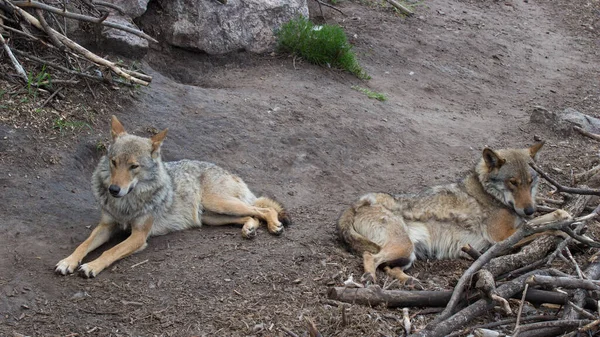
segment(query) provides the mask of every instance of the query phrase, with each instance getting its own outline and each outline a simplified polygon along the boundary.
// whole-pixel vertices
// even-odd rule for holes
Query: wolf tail
[[[349,247],[353,251],[359,254],[361,254],[366,251],[376,254],[380,251],[381,247],[356,231],[354,222],[357,209],[366,203],[363,201],[359,201],[358,203],[350,207],[342,213],[337,223],[337,227],[339,236]]]
[[[265,197],[259,197],[254,203],[255,206],[263,208],[270,208],[275,209],[278,215],[278,219],[282,224],[282,225],[286,227],[292,224],[291,218],[289,214],[280,203],[272,199]]]

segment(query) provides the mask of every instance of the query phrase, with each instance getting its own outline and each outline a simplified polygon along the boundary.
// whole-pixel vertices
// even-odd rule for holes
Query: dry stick
[[[0,34],[0,45],[2,45],[13,65],[13,66],[19,75],[24,81],[25,83],[29,82],[28,77],[23,68],[12,52],[8,45],[7,45],[5,40],[3,36]]]
[[[105,81],[103,77],[99,76],[95,76],[87,74],[70,69],[49,61],[44,60],[28,54],[19,50],[15,49],[14,52],[32,61],[34,61],[62,71],[70,74],[79,76],[81,77],[103,82]],[[119,80],[113,80],[113,81],[123,85],[132,86],[132,84]]]
[[[583,273],[582,272],[578,264],[573,257],[568,247],[565,247],[565,250],[566,254],[570,261],[574,266],[578,276],[580,279],[584,279]]]
[[[402,309],[403,315],[403,327],[405,331],[406,336],[408,336],[410,334],[411,330],[411,324],[409,312],[409,309],[405,307],[405,308]]]
[[[530,166],[537,172],[546,180],[551,184],[557,188],[558,192],[563,192],[575,194],[591,195],[595,195],[600,196],[600,189],[576,188],[569,187],[562,185],[552,178],[547,175],[543,170],[534,163],[530,163]]]
[[[549,286],[566,288],[573,289],[600,290],[600,283],[593,281],[589,280],[577,279],[569,277],[559,277],[547,276],[535,275],[527,280],[527,284],[532,284]]]
[[[600,173],[600,165],[597,166],[585,172],[577,174],[574,175],[574,179],[575,183],[579,183],[580,182],[589,180],[590,178],[599,173]]]
[[[61,9],[38,2],[34,1],[15,1],[14,4],[19,7],[32,7],[41,9],[69,18],[92,23],[100,24],[107,27],[113,28],[127,32],[138,36],[148,40],[155,43],[158,43],[158,41],[152,37],[141,31],[136,29],[105,20],[108,16],[109,13],[107,13],[100,18],[97,18],[76,13],[68,12]]]
[[[64,87],[60,87],[53,93],[43,102],[39,108],[40,109],[44,108],[48,102],[58,94],[63,88]]]
[[[589,324],[592,320],[555,320],[557,321],[552,321],[532,323],[531,324],[523,325],[519,328],[519,332],[534,330],[542,328],[553,327],[558,327],[567,329],[570,328],[575,328],[585,324]]]
[[[282,326],[281,329],[287,334],[292,337],[299,337],[298,335],[287,328]]]
[[[108,67],[118,75],[134,83],[147,86],[149,83],[132,76],[123,71],[123,70],[114,63],[100,57],[76,43],[65,36],[58,33],[54,29],[50,28],[50,31],[52,31],[62,43],[71,49],[81,54],[89,60],[95,63]],[[26,20],[39,29],[44,30],[38,20],[30,14],[18,7],[13,6],[14,9]]]
[[[309,335],[311,337],[322,337],[322,335],[318,330],[315,325],[315,323],[310,318],[306,317],[307,325],[308,325]]]
[[[583,135],[598,141],[600,141],[600,135],[588,132],[589,131],[586,131],[580,127],[576,126],[573,126],[573,129]]]
[[[564,201],[562,200],[552,199],[550,198],[536,197],[536,201],[539,202],[543,202],[551,204],[559,205],[563,205],[564,203]]]
[[[123,15],[125,14],[125,10],[119,6],[111,3],[100,1],[94,1],[93,0],[92,5],[95,5],[109,8],[117,10],[121,15]]]
[[[574,303],[570,301],[568,301],[568,305],[570,305],[573,309],[586,318],[594,320],[598,318],[584,309],[578,306]]]
[[[514,336],[512,337],[516,337],[518,333],[518,330],[520,322],[522,311],[524,304],[529,285],[527,282],[523,291],[523,295],[521,299],[521,302],[519,306],[517,317],[514,330],[513,331]]]
[[[408,16],[412,16],[414,13],[409,9],[405,6],[394,0],[385,0],[389,3],[398,9],[399,11]]]
[[[494,328],[500,326],[512,324],[516,322],[516,318],[511,318],[474,326],[466,329],[462,331],[454,332],[444,337],[457,337],[466,334],[475,329],[484,328]],[[556,318],[552,316],[544,315],[534,315],[532,316],[527,316],[522,318],[522,321],[544,321],[555,320]]]
[[[36,9],[35,12],[41,25],[43,29],[49,37],[52,44],[61,50],[65,50],[66,48],[58,39],[52,32],[50,27],[47,23],[43,15],[43,11],[40,9]]]
[[[315,0],[319,5],[320,10],[321,8],[321,16],[324,17],[321,7],[322,4],[324,6],[330,8],[340,13],[345,16],[345,13],[343,12],[339,9],[332,5],[325,3],[320,0]]]

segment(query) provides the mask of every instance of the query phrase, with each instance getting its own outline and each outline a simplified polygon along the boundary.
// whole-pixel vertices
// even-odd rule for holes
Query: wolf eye
[[[134,170],[140,167],[138,166],[140,165],[134,164],[133,164],[130,166],[130,170]]]
[[[115,160],[111,160],[111,163],[113,167],[116,167],[117,165]]]
[[[508,183],[509,187],[517,187],[518,183],[516,179],[511,179],[507,181],[509,182]]]

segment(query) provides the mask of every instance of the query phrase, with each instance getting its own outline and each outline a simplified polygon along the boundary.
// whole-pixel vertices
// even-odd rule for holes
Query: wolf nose
[[[529,206],[524,209],[524,213],[528,216],[532,215],[535,211],[534,207],[530,206]]]
[[[120,193],[120,187],[116,185],[110,185],[108,189],[111,195],[116,196]]]

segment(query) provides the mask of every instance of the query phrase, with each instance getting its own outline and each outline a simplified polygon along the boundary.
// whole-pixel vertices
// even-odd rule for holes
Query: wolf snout
[[[108,189],[110,193],[113,197],[120,197],[120,193],[121,189],[119,186],[115,185],[110,185]]]

